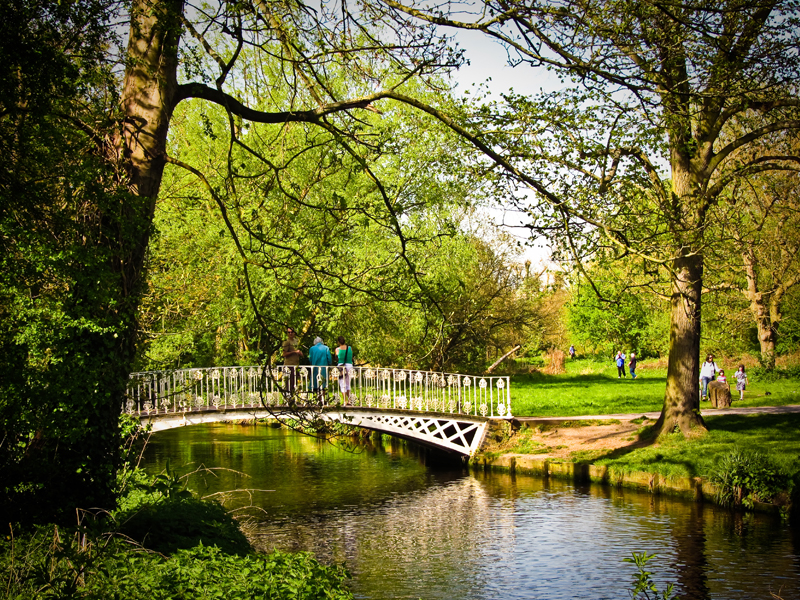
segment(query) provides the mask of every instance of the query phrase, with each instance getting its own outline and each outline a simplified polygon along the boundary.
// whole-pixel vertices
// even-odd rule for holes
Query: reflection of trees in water
[[[783,598],[800,598],[800,568],[797,543],[792,544],[792,537],[798,535],[772,515],[735,512],[710,506],[703,508],[699,505],[686,503],[688,510],[681,511],[672,531],[676,541],[677,583],[682,587],[679,591],[681,598],[771,598],[770,592],[781,593]]]
[[[792,532],[775,517],[731,512],[663,496],[642,494],[606,486],[571,485],[564,481],[497,473],[464,474],[460,467],[448,472],[421,466],[437,462],[414,445],[399,442],[366,444],[360,454],[345,453],[330,444],[277,431],[217,426],[166,437],[158,454],[172,457],[174,466],[186,459],[233,468],[255,475],[261,470],[263,479],[242,480],[222,471],[207,480],[226,489],[244,486],[276,489],[254,499],[267,510],[256,517],[269,520],[254,526],[259,549],[310,550],[325,562],[344,562],[358,576],[353,585],[371,597],[481,598],[580,597],[581,582],[591,581],[599,597],[623,597],[633,573],[621,561],[633,551],[647,551],[658,556],[651,566],[660,585],[675,581],[683,598],[769,598],[772,590],[786,599],[800,597],[800,527]]]
[[[313,551],[322,562],[339,562],[346,560],[349,568],[356,570],[360,581],[384,579],[394,587],[401,586],[414,590],[421,569],[441,571],[443,585],[474,578],[476,569],[468,563],[480,559],[479,541],[486,536],[483,527],[491,521],[496,535],[503,536],[513,531],[513,511],[501,511],[502,515],[489,515],[493,500],[477,479],[467,476],[445,484],[401,495],[377,505],[359,507],[349,513],[332,513],[314,516],[283,523],[263,523],[258,526],[256,537],[259,549],[268,550],[275,548]],[[417,595],[423,592],[416,588]]]
[[[706,600],[710,597],[707,582],[707,572],[705,523],[702,503],[692,503],[687,514],[675,522],[673,530],[675,542],[675,568],[678,575],[677,584],[681,598],[685,600]]]
[[[794,575],[794,580],[800,583],[800,511],[796,507],[791,518],[792,527],[790,528],[793,545],[793,557],[792,555],[793,569],[789,572]]]

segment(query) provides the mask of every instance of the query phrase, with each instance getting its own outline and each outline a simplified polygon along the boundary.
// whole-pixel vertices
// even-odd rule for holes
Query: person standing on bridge
[[[309,350],[309,359],[312,366],[311,381],[312,389],[315,395],[322,404],[324,401],[325,391],[327,387],[328,368],[332,363],[332,358],[330,350],[323,342],[321,337],[314,338],[314,344]]]
[[[282,353],[284,361],[284,369],[288,377],[286,384],[285,394],[293,396],[295,392],[297,372],[297,368],[300,364],[300,360],[304,353],[297,348],[299,340],[296,337],[295,330],[291,327],[287,327],[287,340],[282,343]]]
[[[351,390],[350,385],[353,368],[353,351],[351,346],[347,345],[343,336],[338,336],[339,345],[336,350],[337,364],[340,370],[339,383],[339,387],[345,404],[349,403]]]

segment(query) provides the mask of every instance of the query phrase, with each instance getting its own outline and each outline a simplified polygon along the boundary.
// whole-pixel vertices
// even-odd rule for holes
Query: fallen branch
[[[516,345],[510,351],[505,354],[491,365],[486,371],[487,374],[492,372],[502,361],[515,352],[521,348],[521,345]]]

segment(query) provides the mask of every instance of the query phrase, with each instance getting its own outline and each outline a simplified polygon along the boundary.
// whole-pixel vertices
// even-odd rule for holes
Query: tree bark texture
[[[177,86],[178,45],[180,34],[180,18],[183,7],[183,0],[134,0],[131,9],[130,37],[127,52],[127,64],[122,93],[123,125],[116,141],[117,157],[124,169],[131,197],[125,211],[136,228],[133,247],[127,248],[122,262],[125,290],[127,294],[136,294],[143,284],[143,268],[145,252],[149,241],[156,201],[165,165],[167,135],[175,101]]]
[[[703,265],[702,255],[692,254],[674,259],[671,305],[670,343],[667,382],[662,412],[655,428],[658,434],[669,433],[678,429],[686,436],[706,431],[705,423],[699,413],[699,368],[701,313],[701,296]]]
[[[709,400],[713,408],[727,408],[731,406],[732,398],[729,384],[719,381],[711,381],[708,386]]]

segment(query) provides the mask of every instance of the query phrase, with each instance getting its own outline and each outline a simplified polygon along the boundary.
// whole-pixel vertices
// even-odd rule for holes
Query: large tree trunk
[[[124,328],[122,334],[110,344],[101,340],[92,341],[89,345],[98,353],[93,360],[100,372],[98,379],[110,382],[110,393],[96,406],[91,419],[103,433],[103,440],[96,440],[92,446],[101,459],[107,461],[114,456],[119,443],[117,431],[121,406],[129,373],[133,367],[138,330],[137,313],[145,285],[144,262],[151,231],[156,199],[164,170],[167,133],[176,91],[177,48],[179,36],[179,11],[183,9],[181,0],[156,0],[155,4],[143,0],[134,0],[131,10],[130,42],[127,51],[127,64],[122,95],[123,124],[113,141],[114,156],[110,156],[128,189],[117,214],[105,216],[105,220],[117,228],[116,239],[111,240],[113,268],[118,275],[121,300],[117,307],[118,321]],[[114,501],[112,496],[94,502],[89,506],[109,506]]]
[[[118,160],[125,171],[131,196],[126,211],[131,225],[137,228],[134,247],[127,248],[122,265],[126,293],[137,295],[142,289],[144,258],[150,235],[157,196],[160,186],[165,164],[167,135],[177,88],[178,45],[180,34],[180,18],[183,7],[183,0],[134,0],[131,7],[131,23],[129,44],[127,50],[127,63],[121,100],[124,114],[123,126],[115,142]]]
[[[703,257],[695,254],[676,258],[673,264],[673,275],[671,305],[670,343],[667,382],[664,403],[661,415],[655,427],[658,434],[673,432],[677,427],[686,436],[698,434],[706,431],[706,426],[699,412],[699,364],[701,321],[701,294],[703,267]]]

